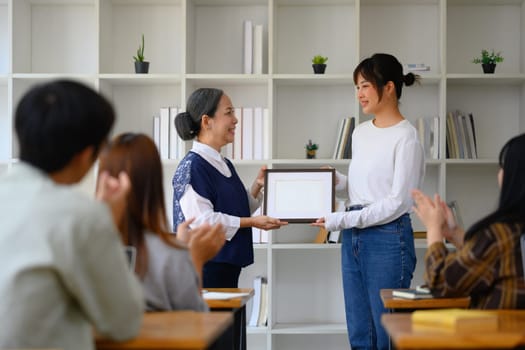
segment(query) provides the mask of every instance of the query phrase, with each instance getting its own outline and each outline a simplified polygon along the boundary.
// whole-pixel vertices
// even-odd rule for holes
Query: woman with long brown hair
[[[180,224],[177,230],[177,239],[170,231],[165,209],[162,168],[160,157],[154,142],[145,134],[125,133],[114,138],[104,149],[99,158],[99,175],[105,172],[112,174],[127,173],[131,182],[131,189],[128,195],[126,211],[118,225],[123,243],[136,248],[136,261],[135,270],[143,284],[147,310],[151,311],[189,309],[200,311],[207,310],[207,306],[203,300],[200,291],[202,268],[205,262],[214,256],[224,243],[225,235],[222,225],[202,225],[188,232],[188,227],[192,220]]]

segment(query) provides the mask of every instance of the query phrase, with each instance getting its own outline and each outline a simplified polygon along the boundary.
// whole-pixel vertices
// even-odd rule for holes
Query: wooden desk
[[[188,350],[202,350],[206,349],[217,340],[222,333],[232,324],[233,318],[231,312],[223,312],[203,313],[192,311],[176,311],[172,312],[145,313],[140,331],[137,337],[131,340],[123,342],[118,342],[96,337],[96,350],[126,350],[130,349],[137,350],[154,350],[165,349]]]
[[[501,310],[494,312],[498,314],[499,322],[498,330],[490,332],[485,331],[481,332],[472,331],[464,332],[459,332],[438,327],[412,327],[411,317],[411,313],[382,314],[382,323],[393,342],[397,350],[414,349],[488,349],[492,348],[505,349],[511,349],[516,347],[525,345],[525,310]]]
[[[381,289],[380,294],[384,307],[392,311],[409,311],[417,309],[449,308],[467,308],[470,303],[470,297],[452,298],[442,298],[420,299],[415,300],[398,298],[394,298],[392,295],[392,289]]]
[[[211,299],[207,299],[205,300],[212,311],[234,311],[234,325],[233,329],[234,345],[234,350],[246,350],[247,348],[246,340],[247,336],[246,304],[254,295],[254,288],[206,288],[207,291],[212,292],[243,293],[248,293],[248,295],[242,297],[223,300]]]

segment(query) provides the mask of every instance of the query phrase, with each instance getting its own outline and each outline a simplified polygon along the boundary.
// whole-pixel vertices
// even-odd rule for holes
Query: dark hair
[[[525,134],[521,134],[509,140],[503,147],[499,155],[499,164],[503,172],[503,178],[500,192],[498,208],[493,212],[473,225],[465,234],[465,240],[469,239],[477,233],[493,223],[497,222],[525,224]]]
[[[106,139],[113,125],[115,118],[113,107],[106,99],[92,89],[80,83],[67,80],[59,80],[34,86],[23,96],[16,109],[15,116],[15,128],[20,148],[20,159],[48,173],[57,171],[65,167],[74,156],[89,146],[93,146],[95,159],[100,147]]]
[[[158,235],[169,245],[180,248],[183,246],[173,241],[168,224],[165,209],[162,168],[160,156],[152,139],[143,134],[123,133],[112,140],[102,151],[99,158],[99,173],[106,171],[112,176],[116,177],[122,171],[128,174],[131,182],[131,189],[128,195],[126,210],[118,227],[124,244],[133,246],[137,249],[136,270],[139,276],[144,276],[147,271],[147,251],[145,245],[145,231],[149,231]]]
[[[396,95],[398,100],[401,98],[402,92],[402,85],[410,86],[420,79],[420,76],[410,72],[403,76],[403,68],[400,62],[393,55],[382,53],[377,53],[372,56],[363,60],[355,69],[353,73],[353,79],[356,86],[359,73],[376,88],[380,100],[381,100],[384,86],[390,81],[394,83],[396,91]]]
[[[220,100],[224,93],[221,89],[211,88],[199,88],[192,93],[187,101],[186,112],[178,113],[175,119],[175,124],[178,135],[184,140],[190,140],[196,137],[200,133],[202,116],[207,114],[210,118],[214,116]]]

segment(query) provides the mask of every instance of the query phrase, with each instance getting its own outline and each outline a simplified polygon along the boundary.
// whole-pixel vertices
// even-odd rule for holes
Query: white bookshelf
[[[152,120],[162,106],[184,106],[188,96],[196,88],[210,86],[224,89],[236,106],[260,106],[269,110],[271,135],[266,141],[270,146],[271,158],[263,161],[243,160],[234,162],[244,182],[249,186],[262,164],[272,168],[318,167],[329,164],[346,173],[350,160],[331,160],[339,120],[353,115],[358,123],[370,119],[359,111],[351,72],[361,59],[375,52],[390,52],[404,63],[425,63],[432,69],[422,73],[422,85],[404,89],[400,109],[411,122],[421,117],[440,117],[440,159],[427,160],[424,190],[428,193],[439,192],[446,200],[458,200],[465,224],[469,225],[495,207],[498,196],[496,177],[498,152],[505,141],[525,129],[525,0],[0,0],[0,173],[16,165],[18,150],[12,130],[14,109],[20,98],[33,84],[64,77],[84,82],[104,94],[114,105],[119,117],[113,133],[132,131],[151,134]],[[255,264],[245,269],[241,277],[241,287],[251,287],[254,276],[265,275],[269,282],[269,327],[249,328],[248,349],[347,349],[340,267],[340,244],[316,245],[310,243],[318,231],[307,225],[295,224],[271,233],[267,244],[255,244]],[[455,109],[474,114],[479,160],[445,159],[445,114]],[[263,71],[256,75],[242,74],[243,20],[263,25]],[[483,47],[502,52],[505,59],[492,75],[481,74],[481,66],[470,63]],[[149,75],[136,75],[133,70],[133,57],[143,34],[145,38],[145,59],[151,62]],[[171,178],[178,160],[167,160],[164,164],[166,203],[171,216]],[[310,59],[317,54],[329,57],[326,75],[313,75]],[[310,139],[319,144],[318,159],[305,160],[304,146]],[[93,190],[96,176],[93,170],[78,188],[90,194]],[[418,261],[422,260],[426,245],[420,239],[416,243]],[[418,285],[422,279],[422,264],[418,264],[413,283]],[[422,224],[413,217],[415,230],[422,230]]]

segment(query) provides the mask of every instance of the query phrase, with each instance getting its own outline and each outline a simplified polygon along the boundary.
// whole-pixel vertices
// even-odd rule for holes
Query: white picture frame
[[[291,223],[310,223],[334,211],[335,207],[335,169],[267,169],[265,175],[265,188],[264,195],[263,214],[272,217]]]

